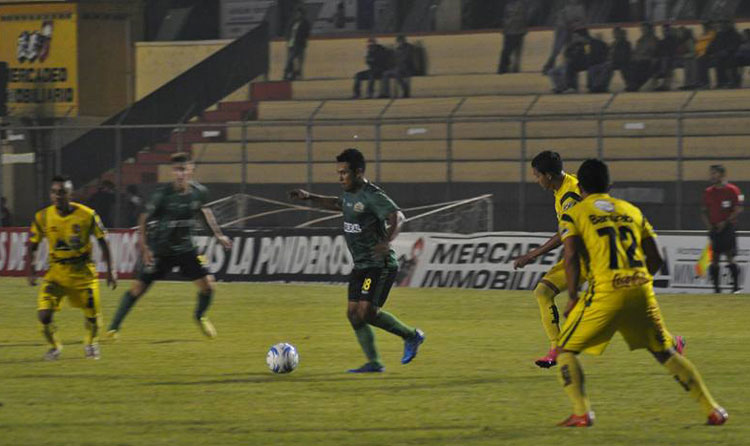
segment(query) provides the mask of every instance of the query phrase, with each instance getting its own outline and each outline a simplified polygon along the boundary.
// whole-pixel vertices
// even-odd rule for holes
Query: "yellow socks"
[[[84,345],[90,345],[98,342],[98,336],[99,328],[101,325],[101,317],[97,317],[93,318],[85,318],[85,324],[86,334],[84,340]]]
[[[48,343],[52,345],[53,348],[60,349],[63,347],[59,340],[57,333],[56,326],[52,323],[48,324],[43,324],[43,328],[42,332],[44,336]]]
[[[539,283],[534,290],[534,296],[536,297],[540,311],[542,325],[550,341],[551,348],[555,348],[557,339],[560,333],[559,322],[559,313],[557,308],[554,303],[555,292],[546,285]]]
[[[698,402],[706,415],[710,415],[713,410],[719,406],[713,399],[705,385],[698,371],[692,363],[686,358],[679,354],[674,354],[663,364],[674,377],[677,382]]]
[[[585,393],[584,384],[584,377],[580,363],[575,354],[567,352],[563,352],[558,355],[557,360],[559,371],[559,376],[565,392],[573,403],[573,413],[576,415],[583,415],[590,411],[591,409],[589,400]]]

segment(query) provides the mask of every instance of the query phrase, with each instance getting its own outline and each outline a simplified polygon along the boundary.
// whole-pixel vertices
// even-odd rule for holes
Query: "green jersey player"
[[[123,320],[135,303],[148,289],[153,282],[162,278],[175,267],[179,267],[180,273],[185,277],[194,282],[199,289],[197,306],[194,315],[195,319],[202,331],[208,338],[216,337],[216,330],[205,314],[211,302],[214,291],[213,278],[204,267],[192,238],[197,216],[201,218],[209,227],[218,241],[226,249],[231,249],[231,242],[221,231],[210,208],[206,207],[207,197],[207,188],[192,180],[194,166],[188,154],[179,152],[171,157],[174,181],[157,189],[151,197],[139,219],[139,245],[142,257],[138,269],[137,278],[122,298],[106,334],[110,338],[116,338]],[[145,229],[150,221],[148,235]]]
[[[342,211],[345,238],[355,264],[348,285],[348,319],[369,362],[359,368],[348,370],[352,373],[382,372],[384,368],[376,346],[372,326],[380,328],[404,339],[404,352],[401,362],[406,365],[416,356],[419,346],[425,339],[423,331],[408,326],[393,315],[382,309],[397,275],[398,264],[390,242],[397,236],[404,218],[398,207],[383,191],[364,177],[365,161],[363,154],[357,149],[349,148],[337,156],[337,169],[343,193],[340,197],[317,195],[301,189],[290,191],[290,198],[309,201],[321,208]]]

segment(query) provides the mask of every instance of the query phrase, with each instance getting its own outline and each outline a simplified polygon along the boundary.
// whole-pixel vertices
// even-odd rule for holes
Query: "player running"
[[[559,323],[559,312],[554,299],[566,286],[564,263],[561,259],[542,278],[535,288],[533,292],[539,306],[542,325],[551,344],[548,353],[535,361],[536,365],[543,368],[548,368],[556,365],[556,342],[560,332]],[[537,182],[543,189],[554,193],[555,203],[555,209],[558,221],[563,212],[581,200],[576,176],[563,172],[563,163],[559,154],[551,151],[544,151],[535,156],[531,163],[532,169]],[[559,234],[555,234],[541,246],[514,260],[514,268],[522,268],[539,257],[557,248],[562,244]]]
[[[584,351],[596,355],[602,354],[616,331],[621,333],[631,350],[645,348],[672,374],[677,382],[697,400],[711,425],[723,425],[728,418],[727,412],[714,401],[694,365],[675,349],[675,343],[667,331],[653,289],[653,275],[663,263],[653,229],[640,210],[626,201],[613,198],[606,193],[609,187],[609,174],[607,166],[602,161],[591,159],[583,163],[577,173],[583,200],[560,215],[559,233],[563,243],[566,279],[570,299],[564,313],[567,318],[557,342],[557,347],[561,381],[565,391],[573,403],[573,414],[558,425],[572,427],[583,427],[593,425],[594,417],[584,386],[584,376],[577,354]],[[585,264],[589,287],[582,299],[578,298],[578,286],[581,280],[581,262]]]
[[[196,217],[200,217],[212,231],[219,243],[226,249],[231,249],[232,243],[221,231],[210,208],[206,207],[208,191],[204,186],[192,180],[194,165],[187,153],[176,153],[171,158],[174,181],[157,189],[151,197],[144,212],[139,216],[139,245],[142,256],[137,277],[128,291],[124,294],[108,329],[107,337],[114,339],[118,336],[122,322],[135,303],[149,288],[154,281],[162,278],[177,265],[182,275],[192,281],[199,289],[197,305],[194,314],[195,319],[204,335],[210,338],[216,338],[216,330],[205,314],[212,301],[214,290],[214,280],[200,260],[193,238]],[[152,220],[152,227],[147,235],[146,226]]]
[[[73,185],[68,177],[57,175],[52,180],[50,194],[52,205],[37,212],[31,224],[29,248],[26,261],[28,282],[32,286],[36,285],[35,254],[43,238],[47,239],[49,250],[49,268],[43,279],[38,295],[38,318],[42,325],[44,337],[52,346],[43,357],[47,360],[57,360],[61,354],[63,347],[53,321],[54,312],[60,310],[63,298],[67,297],[70,305],[84,310],[86,333],[84,340],[85,358],[99,359],[98,331],[102,321],[97,270],[91,257],[92,251],[91,236],[96,238],[107,266],[106,277],[107,285],[115,290],[117,281],[116,273],[112,266],[109,247],[105,237],[107,232],[95,211],[83,205],[71,201]]]
[[[401,322],[398,318],[382,309],[398,272],[398,263],[390,243],[399,233],[404,217],[396,204],[378,187],[371,183],[364,177],[365,161],[363,154],[358,149],[348,148],[336,157],[339,180],[344,192],[341,197],[317,195],[301,189],[290,191],[290,198],[310,201],[320,208],[343,211],[343,227],[347,244],[354,260],[354,268],[351,273],[348,290],[348,306],[347,315],[368,362],[359,368],[349,370],[350,373],[384,372],[384,367],[375,343],[374,333],[371,326],[380,328],[404,339],[404,352],[401,361],[403,365],[411,362],[417,354],[419,346],[425,339],[424,333]]]

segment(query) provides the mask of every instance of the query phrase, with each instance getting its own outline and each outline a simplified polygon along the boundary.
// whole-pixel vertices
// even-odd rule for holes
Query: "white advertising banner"
[[[483,233],[467,235],[424,233],[402,233],[394,243],[401,268],[398,278],[398,286],[423,287],[442,287],[484,289],[532,290],[548,269],[561,259],[562,248],[555,249],[522,269],[514,270],[513,259],[543,244],[552,235],[548,233]],[[657,293],[711,293],[713,288],[708,277],[700,277],[696,272],[696,265],[708,241],[707,235],[699,233],[666,233],[658,237],[665,264],[655,276],[654,285]],[[739,235],[736,261],[739,267],[741,288],[750,291],[750,276],[747,269],[750,264],[750,235]],[[721,265],[721,285],[725,292],[731,291],[731,277],[724,261]]]

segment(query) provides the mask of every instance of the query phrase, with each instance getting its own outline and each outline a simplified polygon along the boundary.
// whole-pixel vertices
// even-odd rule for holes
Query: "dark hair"
[[[596,159],[586,159],[581,165],[578,171],[578,179],[580,187],[587,193],[606,193],[610,184],[610,179],[608,167],[603,161]]]
[[[70,181],[71,181],[70,177],[66,175],[59,174],[52,177],[51,183],[64,183]]]
[[[576,34],[584,38],[590,38],[590,36],[589,32],[587,28],[579,28],[574,31],[574,34]]]
[[[174,163],[179,163],[190,162],[191,158],[189,154],[185,152],[177,152],[171,156],[171,162]]]
[[[364,173],[366,165],[364,156],[358,149],[354,148],[347,148],[339,154],[336,158],[336,162],[344,162],[348,163],[350,169],[355,172],[360,168]]]
[[[138,193],[138,189],[136,185],[135,184],[131,184],[126,187],[126,191],[131,194],[133,195],[137,195]]]
[[[116,186],[115,185],[112,181],[108,180],[104,180],[103,182],[102,180],[102,186],[107,187],[105,188],[115,189]]]
[[[540,153],[534,157],[531,163],[532,167],[543,174],[547,174],[558,175],[562,174],[563,164],[559,153],[547,150]]]
[[[716,171],[717,172],[723,175],[726,173],[726,168],[722,165],[720,164],[710,165],[710,170]]]

